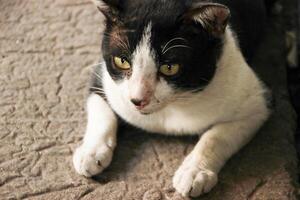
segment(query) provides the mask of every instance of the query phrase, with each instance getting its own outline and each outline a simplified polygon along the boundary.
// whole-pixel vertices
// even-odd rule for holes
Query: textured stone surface
[[[171,187],[171,178],[184,157],[193,147],[197,139],[192,137],[184,137],[180,138],[151,135],[124,127],[119,133],[117,149],[111,166],[101,175],[92,180],[81,177],[74,172],[71,161],[72,152],[80,142],[84,132],[85,123],[84,102],[91,65],[96,63],[100,56],[99,50],[101,27],[101,16],[93,6],[86,0],[0,0],[0,145],[0,199],[63,199],[144,200],[183,200]],[[220,174],[220,182],[212,192],[198,199],[217,200],[269,199],[282,200],[295,199],[296,169],[297,164],[293,136],[295,128],[295,115],[290,105],[286,87],[284,60],[284,45],[282,21],[280,15],[272,18],[268,26],[268,33],[255,61],[259,74],[273,90],[275,95],[275,110],[271,119],[263,128],[252,142],[230,160]]]

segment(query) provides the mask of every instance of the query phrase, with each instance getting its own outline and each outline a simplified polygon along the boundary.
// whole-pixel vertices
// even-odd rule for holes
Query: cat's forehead
[[[180,27],[177,23],[179,18],[186,9],[185,1],[171,0],[127,0],[122,3],[122,8],[119,14],[119,18],[114,25],[109,24],[110,28],[108,30],[110,36],[110,47],[116,49],[116,51],[123,51],[125,47],[131,51],[134,51],[137,46],[142,38],[145,30],[151,23],[151,43],[152,47],[156,49],[164,43],[169,40],[176,34],[183,35],[178,31]]]
[[[158,56],[164,54],[164,49],[167,50],[167,45],[169,41],[175,38],[180,38],[181,40],[175,41],[168,46],[171,46],[175,44],[180,45],[186,45],[189,40],[183,32],[178,30],[180,29],[176,25],[170,26],[161,26],[160,24],[156,24],[151,19],[142,23],[120,25],[112,28],[110,35],[109,43],[113,54],[119,55],[123,55],[131,59],[135,56],[134,52],[136,52],[140,45],[144,44],[142,48],[146,48],[150,51],[155,52],[155,56],[152,58],[158,59],[157,55]],[[182,55],[186,53],[185,49],[179,49],[178,47],[177,51],[180,51]],[[172,57],[176,56],[176,54],[172,54],[167,57]],[[145,42],[145,37],[147,39]]]
[[[118,54],[124,54],[128,57],[131,57],[140,43],[142,42],[143,38],[147,34],[148,42],[148,48],[154,49],[159,52],[161,46],[168,40],[173,37],[171,33],[167,34],[170,31],[164,27],[164,30],[159,30],[155,24],[150,20],[143,23],[138,22],[134,24],[128,23],[130,24],[124,24],[116,25],[112,27],[109,33],[109,38],[108,42],[111,50]]]

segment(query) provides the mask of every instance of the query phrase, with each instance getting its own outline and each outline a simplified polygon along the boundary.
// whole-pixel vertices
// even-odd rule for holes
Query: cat
[[[74,169],[80,174],[89,177],[100,173],[110,164],[116,144],[116,137],[119,119],[146,131],[170,135],[199,135],[199,140],[193,149],[180,165],[173,178],[173,187],[183,196],[190,196],[195,197],[208,192],[218,183],[218,173],[228,159],[249,141],[268,118],[270,114],[267,96],[268,90],[249,66],[252,57],[264,24],[264,6],[261,0],[254,0],[250,3],[245,0],[210,1],[196,0],[94,0],[95,4],[105,17],[106,26],[102,43],[102,51],[104,62],[95,68],[90,93],[87,102],[88,122],[82,145],[76,149],[73,158]]]

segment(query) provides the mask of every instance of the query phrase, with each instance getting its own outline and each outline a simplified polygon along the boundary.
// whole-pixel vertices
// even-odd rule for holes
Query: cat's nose
[[[141,108],[142,108],[149,104],[150,103],[146,100],[141,99],[137,99],[133,98],[135,99],[131,99],[131,101],[136,107]]]

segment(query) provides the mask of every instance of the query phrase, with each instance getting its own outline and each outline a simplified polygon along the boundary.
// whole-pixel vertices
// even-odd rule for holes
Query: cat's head
[[[213,78],[216,68],[216,64],[220,56],[222,48],[223,36],[230,13],[227,7],[222,5],[202,1],[182,0],[93,0],[106,19],[106,28],[103,40],[102,50],[107,69],[111,77],[122,93],[122,97],[133,109],[137,109],[142,113],[151,113],[158,110],[173,101],[179,100],[183,100],[186,95],[202,91],[209,83]]]

